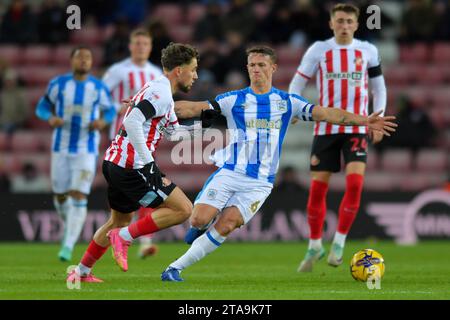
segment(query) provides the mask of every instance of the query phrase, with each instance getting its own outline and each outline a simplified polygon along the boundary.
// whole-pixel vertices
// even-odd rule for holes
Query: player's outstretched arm
[[[390,132],[395,132],[396,130],[397,124],[391,121],[395,120],[395,116],[380,116],[382,110],[373,113],[368,117],[359,115],[345,111],[340,109],[332,108],[328,108],[320,106],[315,106],[312,112],[312,116],[314,121],[323,121],[335,124],[347,126],[366,126],[370,129],[381,132],[385,135],[390,136]]]
[[[209,105],[207,101],[187,101],[183,100],[181,101],[176,101],[175,104],[175,112],[178,118],[181,119],[185,119],[189,118],[198,117],[200,116],[202,111],[204,110],[208,110],[209,109]]]

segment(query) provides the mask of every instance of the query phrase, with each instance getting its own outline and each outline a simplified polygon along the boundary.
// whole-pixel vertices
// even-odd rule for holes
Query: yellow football
[[[365,282],[369,280],[376,279],[380,279],[384,276],[385,268],[384,260],[381,254],[376,251],[372,249],[363,249],[354,254],[351,260],[350,265],[350,270],[352,276],[355,280]]]

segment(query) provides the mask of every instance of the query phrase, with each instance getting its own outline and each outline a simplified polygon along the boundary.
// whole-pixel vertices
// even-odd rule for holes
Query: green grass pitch
[[[65,270],[71,263],[63,263],[57,260],[58,245],[0,243],[0,299],[165,299],[169,300],[212,299],[288,300],[319,299],[450,299],[450,242],[431,241],[423,242],[415,246],[398,246],[391,242],[376,242],[352,241],[347,244],[344,264],[338,268],[328,267],[325,258],[317,264],[313,273],[300,274],[295,271],[306,250],[306,242],[296,243],[227,243],[200,262],[185,270],[182,274],[186,282],[181,283],[169,283],[160,281],[160,273],[168,264],[187,250],[188,246],[183,243],[159,244],[160,250],[157,256],[141,260],[136,257],[137,244],[131,247],[129,255],[129,271],[125,273],[120,271],[113,261],[109,251],[95,267],[94,274],[106,281],[101,284],[81,284],[81,290],[68,290],[65,281]],[[362,248],[372,248],[383,254],[386,265],[386,272],[379,290],[369,290],[364,283],[359,283],[352,279],[349,270],[349,262],[353,253]],[[75,248],[73,265],[79,260],[87,245],[81,244]]]

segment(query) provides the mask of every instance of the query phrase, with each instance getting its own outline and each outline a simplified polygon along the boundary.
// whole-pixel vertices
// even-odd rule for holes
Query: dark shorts
[[[339,172],[341,168],[341,150],[346,165],[350,162],[357,161],[366,163],[367,159],[368,143],[367,134],[332,134],[334,135],[315,136],[312,143],[311,160],[310,167],[311,171],[320,171]]]
[[[102,172],[108,184],[108,200],[111,208],[122,213],[130,213],[137,210],[141,207],[146,207],[155,208],[165,201],[165,200],[176,187],[177,186],[173,183],[155,191],[143,178],[143,177],[138,169],[126,169],[116,165],[109,161],[103,161]]]

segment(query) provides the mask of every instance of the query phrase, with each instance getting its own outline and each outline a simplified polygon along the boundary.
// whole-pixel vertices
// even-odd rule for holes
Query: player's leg
[[[139,239],[140,244],[138,252],[138,256],[141,258],[145,258],[156,254],[158,250],[158,246],[154,243],[153,236],[153,234],[150,234],[142,236]],[[143,219],[147,214],[151,214],[154,210],[153,208],[150,208],[140,207],[137,213],[137,218],[139,219]]]
[[[271,191],[271,186],[265,185],[259,185],[258,180],[250,181],[249,178],[238,189],[236,193],[230,197],[230,198],[214,226],[208,231],[196,239],[186,253],[174,262],[162,273],[161,278],[164,281],[184,281],[180,276],[181,271],[202,259],[209,254],[218,248],[234,230],[249,222],[254,215],[260,208]],[[210,206],[210,212],[216,207]],[[243,186],[247,186],[247,190],[243,190]]]
[[[322,244],[322,237],[323,225],[325,220],[326,210],[326,197],[330,178],[333,172],[339,171],[340,167],[340,150],[337,146],[340,138],[332,136],[316,136],[313,141],[311,156],[311,180],[307,208],[307,215],[310,232],[308,249],[303,260],[300,264],[298,270],[300,272],[311,272],[313,268],[314,263],[325,255],[325,251]]]
[[[343,146],[344,159],[346,163],[346,190],[339,207],[338,222],[337,230],[334,237],[333,242],[328,259],[328,263],[332,266],[338,266],[342,264],[342,260],[346,237],[354,221],[359,209],[366,165],[367,153],[367,137],[364,135],[348,135]]]
[[[53,153],[51,155],[51,180],[54,196],[53,200],[56,211],[63,221],[63,237],[61,243],[61,247],[57,257],[62,261],[69,261],[71,258],[71,254],[72,250],[68,248],[64,248],[68,233],[68,225],[67,221],[73,206],[72,198],[69,195],[71,176],[66,172],[70,172],[70,165],[65,154]]]
[[[54,206],[58,214],[61,218],[64,222],[65,220],[68,212],[70,208],[71,202],[71,200],[68,194],[69,193],[57,193],[59,194],[54,194],[53,199]]]
[[[207,179],[202,189],[197,196],[194,205],[194,209],[190,219],[190,228],[186,234],[184,239],[187,244],[192,244],[194,240],[203,234],[214,222],[219,212],[217,208],[218,204],[222,206],[228,201],[228,198],[218,199],[222,204],[214,203],[202,203],[200,199],[205,197],[210,200],[214,200],[217,196],[217,192],[216,187],[210,185],[211,181],[213,181],[214,177],[218,178],[222,176],[223,173],[220,173],[222,169],[218,169]],[[216,177],[217,173],[220,176]]]
[[[129,213],[123,213],[113,209],[111,211],[111,215],[107,222],[96,231],[93,238],[85,252],[77,268],[69,275],[68,280],[72,281],[77,275],[82,282],[103,282],[103,281],[93,276],[92,269],[96,262],[102,257],[109,247],[109,241],[107,234],[111,229],[127,226],[130,222],[133,216],[133,212]]]
[[[162,189],[158,189],[157,194],[165,196],[156,199],[148,205],[157,205],[156,210],[137,221],[131,224],[127,227],[119,228],[112,230],[108,235],[114,253],[114,257],[118,265],[123,271],[127,271],[128,267],[127,260],[127,251],[133,240],[145,235],[157,232],[177,224],[182,223],[188,219],[192,212],[192,204],[185,194],[181,190],[168,180],[164,178],[166,182]],[[152,189],[149,193],[155,193]],[[142,199],[148,196],[145,194]]]
[[[206,204],[199,203],[194,205],[193,213],[190,219],[190,227],[188,231],[185,236],[185,241],[187,244],[191,244],[209,228],[215,221],[219,211],[216,207]]]
[[[73,249],[83,228],[87,214],[87,196],[90,192],[91,186],[95,175],[96,157],[94,154],[81,155],[71,155],[66,158],[69,163],[70,189],[69,194],[72,201],[71,209],[68,211],[66,220],[67,224],[67,231],[63,246],[63,252],[66,256],[67,260],[70,260]]]

